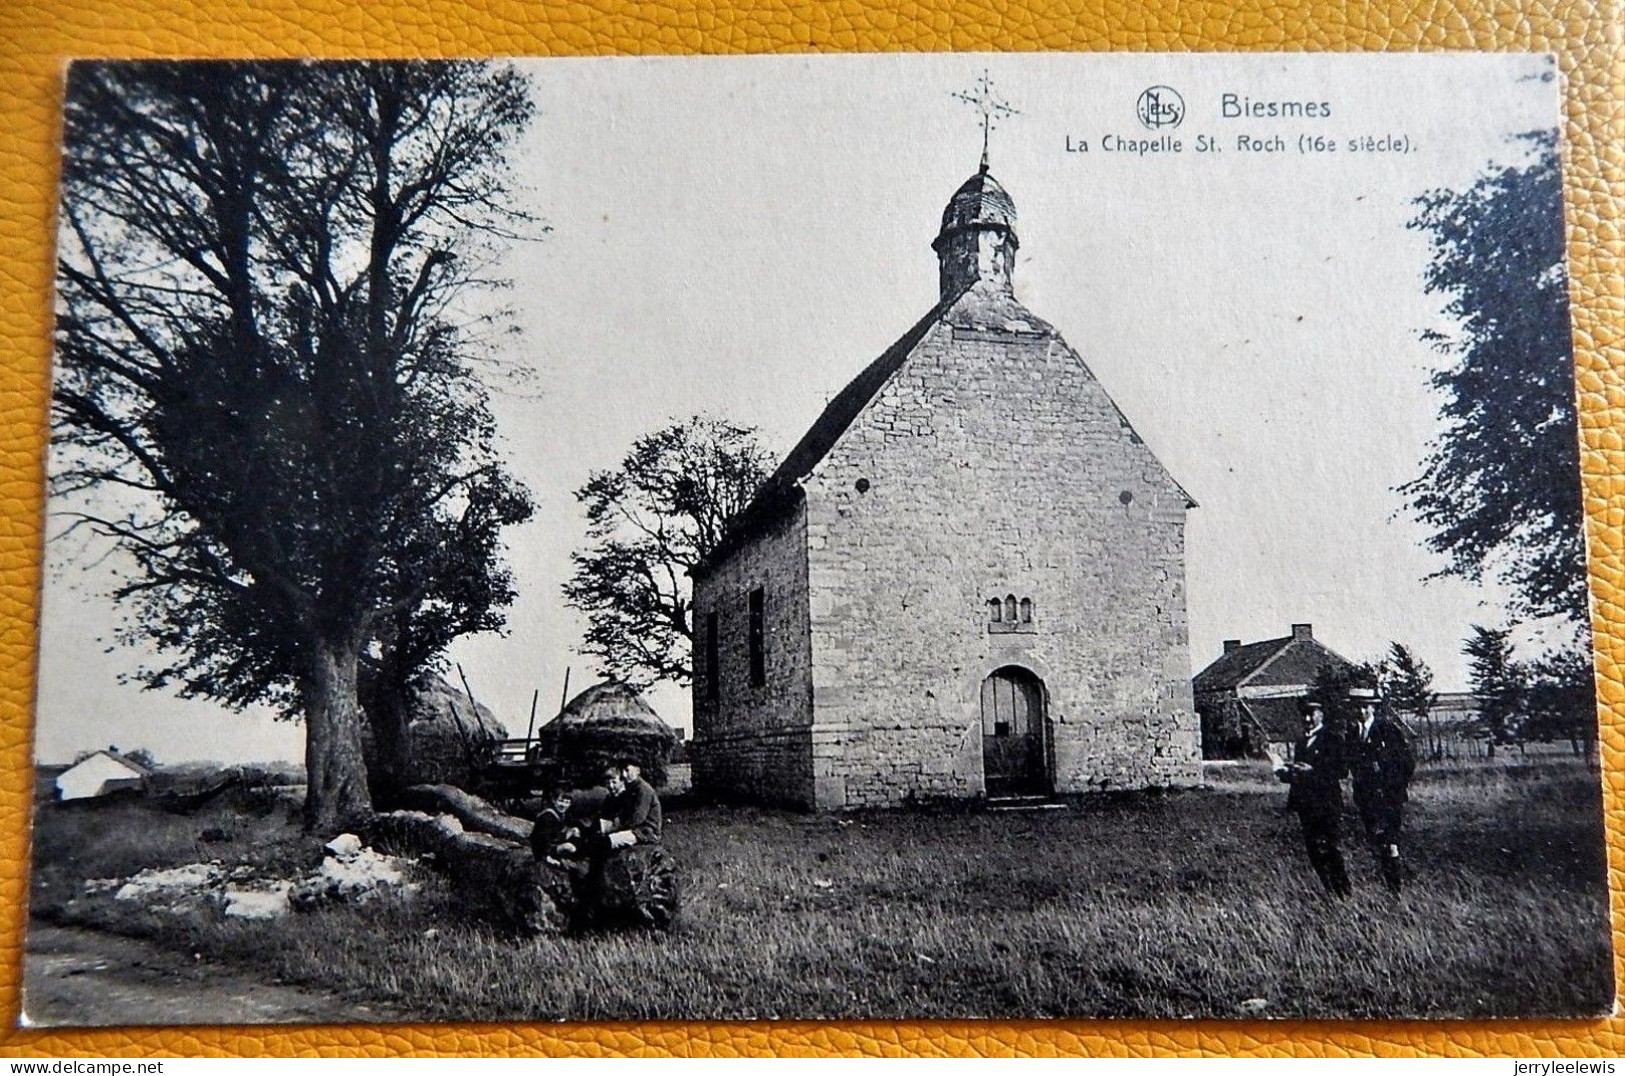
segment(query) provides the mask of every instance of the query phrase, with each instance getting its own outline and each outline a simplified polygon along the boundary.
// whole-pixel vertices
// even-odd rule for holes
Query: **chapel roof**
[[[770,486],[797,482],[808,476],[847,430],[870,401],[896,372],[957,297],[953,296],[933,308],[831,399],[818,418],[787,455],[768,481]]]
[[[705,574],[802,495],[801,483],[813,472],[931,331],[940,324],[952,325],[956,330],[1007,333],[1014,339],[1049,341],[1056,337],[1055,330],[1008,292],[982,287],[973,279],[958,290],[944,295],[925,315],[832,398],[817,419],[758,490],[751,502],[731,520],[722,540],[691,573]],[[949,198],[936,244],[953,233],[975,226],[1005,228],[1014,236],[1016,211],[1012,198],[984,166]],[[1197,504],[1181,486],[1180,491],[1190,507]],[[1132,428],[1119,410],[1121,424],[1132,433]]]

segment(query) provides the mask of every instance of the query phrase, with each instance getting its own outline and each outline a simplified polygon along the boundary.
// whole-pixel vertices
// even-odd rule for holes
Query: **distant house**
[[[1298,740],[1303,726],[1298,704],[1306,696],[1321,666],[1351,668],[1354,664],[1313,638],[1311,623],[1293,624],[1289,636],[1250,643],[1225,639],[1222,656],[1197,674],[1193,682],[1195,705],[1201,723],[1203,759],[1229,759],[1258,756],[1268,749],[1284,754]]]
[[[93,798],[123,789],[143,787],[150,774],[148,769],[112,751],[102,750],[83,758],[59,774],[55,781],[57,799],[63,801]]]

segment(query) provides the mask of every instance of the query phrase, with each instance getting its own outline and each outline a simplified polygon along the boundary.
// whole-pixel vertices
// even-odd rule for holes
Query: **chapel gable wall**
[[[1131,429],[1077,355],[1052,333],[942,324],[931,331],[806,481],[809,603],[813,688],[813,780],[819,806],[876,806],[983,792],[980,683],[1006,663],[1036,672],[1048,689],[1056,792],[1193,783],[1199,779],[1199,733],[1191,698],[1185,595],[1184,525],[1188,499]],[[1032,622],[1005,630],[990,629],[990,599],[1030,600]]]

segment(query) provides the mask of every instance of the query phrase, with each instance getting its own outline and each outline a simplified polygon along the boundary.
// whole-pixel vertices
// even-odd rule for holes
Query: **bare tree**
[[[306,721],[309,823],[325,829],[371,810],[356,684],[362,654],[392,640],[388,624],[459,605],[483,590],[485,607],[455,619],[462,631],[490,627],[510,595],[498,557],[500,528],[529,516],[530,500],[499,463],[485,390],[475,375],[476,318],[458,300],[477,278],[489,241],[528,223],[509,209],[505,155],[532,112],[525,83],[511,68],[481,63],[79,63],[71,69],[66,104],[53,492],[71,504],[74,523],[120,550],[130,573],[115,595],[132,609],[127,632],[156,642],[168,662],[143,671],[144,682],[235,705],[269,700]]]

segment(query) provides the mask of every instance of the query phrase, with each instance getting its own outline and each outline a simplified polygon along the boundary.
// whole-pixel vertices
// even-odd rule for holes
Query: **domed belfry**
[[[1006,292],[1011,292],[1014,255],[1020,244],[1016,233],[1016,211],[1012,199],[989,172],[985,160],[982,168],[955,192],[943,214],[941,229],[932,247],[938,252],[941,296],[945,302],[978,281]]]
[[[983,166],[949,198],[936,238],[940,301],[834,397],[694,575],[694,777],[696,786],[719,797],[821,809],[875,807],[951,799],[1026,800],[1080,792],[1189,784],[1199,781],[1199,726],[1193,709],[1186,620],[1184,524],[1194,503],[1154,455],[1076,351],[1014,297],[1012,274],[1018,241],[1014,200],[988,170]]]

